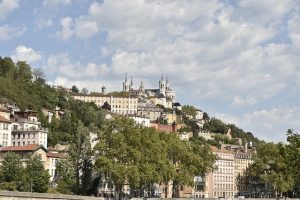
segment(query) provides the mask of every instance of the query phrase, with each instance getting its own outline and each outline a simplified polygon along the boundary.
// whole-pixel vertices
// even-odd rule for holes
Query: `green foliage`
[[[192,185],[194,175],[203,174],[211,169],[214,159],[207,145],[198,141],[181,141],[176,134],[158,133],[152,128],[143,127],[134,123],[132,119],[117,117],[104,125],[98,135],[99,141],[95,149],[98,153],[95,165],[98,172],[110,178],[116,186],[116,189],[119,194],[124,183],[127,181],[132,189],[144,189],[150,184],[166,182],[173,180],[179,183]],[[204,156],[210,156],[210,159]],[[203,154],[208,153],[207,155]]]
[[[16,182],[12,181],[14,182],[5,182],[1,183],[0,188],[2,190],[13,191],[17,191],[17,186]]]
[[[292,192],[295,196],[300,197],[300,135],[296,133],[293,133],[293,132],[290,128],[287,133],[288,133],[288,137],[287,140],[289,143],[286,147],[286,154],[288,166],[288,173],[291,174],[294,180],[294,185],[292,191]]]
[[[197,111],[197,110],[194,106],[190,105],[186,105],[182,106],[182,112],[186,114],[187,115],[195,116]]]
[[[57,162],[56,170],[55,181],[57,184],[57,191],[63,194],[74,194],[75,182],[75,172],[74,167],[71,162],[69,157],[61,159],[60,159],[58,163]]]
[[[218,144],[220,144],[220,142],[224,144],[232,144],[237,145],[237,141],[234,139],[229,139],[226,135],[220,134],[215,134],[212,136],[217,143]]]
[[[17,154],[9,152],[5,155],[5,156],[1,166],[1,181],[6,182],[19,182],[23,171],[22,162],[21,164],[20,158]]]
[[[88,184],[90,182],[92,173],[92,160],[91,162],[92,151],[90,141],[89,129],[86,127],[79,120],[77,127],[77,128],[72,137],[71,142],[69,153],[71,162],[73,167],[74,167],[75,177],[74,193],[77,194],[85,194],[87,190]]]
[[[237,127],[233,124],[227,124],[227,125],[219,119],[213,118],[208,121],[206,121],[203,127],[206,130],[212,133],[222,134],[226,134],[229,128],[231,129],[231,134],[233,138],[241,138],[243,142],[247,141],[248,142],[252,141],[254,145],[258,145],[261,141],[255,137],[254,137],[252,133],[248,132],[246,132],[243,130]],[[231,144],[235,144],[235,141],[232,141],[228,143]]]
[[[79,93],[79,90],[74,84],[71,89],[73,93]]]
[[[45,193],[48,189],[49,184],[50,180],[50,176],[47,170],[45,170],[43,163],[40,156],[34,156],[29,159],[26,163],[26,167],[24,172],[24,184],[24,190],[27,191],[42,193]]]
[[[279,197],[283,194],[281,193],[291,190],[294,184],[293,174],[287,173],[289,168],[289,163],[287,159],[287,153],[286,148],[282,143],[277,144],[271,143],[264,143],[260,144],[257,150],[257,154],[254,159],[254,164],[251,166],[250,171],[251,174],[260,178],[264,183],[272,185],[276,193],[276,196]]]

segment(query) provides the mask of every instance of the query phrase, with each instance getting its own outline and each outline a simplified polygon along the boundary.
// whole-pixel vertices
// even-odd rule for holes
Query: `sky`
[[[163,73],[176,93],[176,100],[183,105],[190,104],[208,113],[210,117],[217,117],[228,123],[233,123],[245,130],[251,132],[257,137],[267,141],[282,142],[286,141],[286,131],[290,128],[296,132],[300,130],[300,24],[300,0],[294,0],[188,0],[125,0],[4,0],[0,0],[0,57],[11,56],[14,61],[25,60],[34,68],[42,69],[49,83],[69,87],[75,85],[80,89],[85,87],[90,91],[100,92],[102,85],[106,86],[108,92],[121,90],[125,73],[133,77],[134,87],[138,88],[142,80],[146,88],[158,88],[158,81]]]

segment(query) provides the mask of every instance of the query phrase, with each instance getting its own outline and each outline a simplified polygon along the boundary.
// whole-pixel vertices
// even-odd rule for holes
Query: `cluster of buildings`
[[[122,84],[123,88],[122,92],[118,93],[106,93],[106,89],[103,85],[101,93],[81,94],[73,94],[74,99],[89,102],[94,102],[98,107],[102,107],[106,104],[110,106],[112,114],[123,115],[133,119],[138,123],[149,127],[153,127],[159,131],[174,132],[179,134],[179,138],[186,141],[194,135],[190,132],[181,132],[177,131],[183,126],[183,116],[182,112],[177,112],[182,110],[181,104],[175,101],[175,92],[171,88],[168,79],[164,80],[163,75],[159,81],[157,89],[145,89],[142,81],[138,89],[133,89],[132,76],[129,83],[126,75],[125,79]],[[216,169],[203,177],[199,176],[194,178],[195,183],[195,187],[189,187],[175,184],[170,181],[167,185],[152,185],[153,195],[162,198],[181,197],[193,197],[216,198],[220,197],[231,198],[238,196],[247,196],[251,193],[243,178],[246,170],[253,161],[252,157],[255,152],[255,148],[250,145],[242,146],[242,141],[238,141],[240,145],[231,145],[221,144],[217,147],[212,147],[212,152],[216,155],[217,159],[215,165]],[[184,114],[187,118],[194,121],[200,128],[198,135],[210,141],[213,134],[202,129],[206,120],[203,111],[197,109],[194,115]],[[103,187],[99,188],[100,193],[111,192],[110,184],[102,182]],[[232,139],[229,129],[226,137]]]
[[[23,164],[32,156],[36,155],[40,155],[45,168],[49,170],[50,180],[53,181],[55,173],[56,165],[58,161],[63,155],[55,151],[51,148],[47,148],[48,130],[42,127],[41,123],[38,119],[37,112],[30,110],[24,111],[20,111],[13,107],[9,107],[4,103],[0,105],[0,165],[4,157],[7,152],[13,152],[19,155]]]
[[[162,77],[158,82],[158,89],[145,89],[142,81],[138,89],[134,89],[132,80],[129,82],[126,75],[125,79],[122,85],[122,92],[106,93],[106,89],[103,85],[101,93],[81,94],[73,94],[74,99],[80,100],[86,102],[93,102],[99,107],[105,106],[110,108],[110,118],[114,115],[123,115],[133,119],[138,123],[148,127],[153,127],[159,131],[163,131],[177,133],[182,141],[193,137],[193,133],[178,131],[184,126],[182,108],[179,102],[175,102],[175,92],[171,88],[169,82]],[[191,187],[176,184],[171,181],[167,184],[161,185],[157,184],[151,185],[151,190],[152,196],[164,198],[179,197],[187,197],[216,198],[220,197],[227,198],[231,198],[239,196],[251,196],[251,189],[246,183],[244,175],[245,171],[253,162],[252,158],[255,152],[255,148],[250,143],[245,145],[233,145],[221,144],[217,147],[211,147],[212,152],[216,155],[215,170],[203,176],[194,176],[195,186]],[[42,127],[41,123],[38,119],[37,112],[29,110],[23,112],[0,104],[0,164],[7,152],[14,152],[21,157],[23,163],[33,155],[40,155],[44,164],[45,169],[48,169],[53,182],[55,175],[56,165],[59,159],[64,156],[52,147],[48,148],[47,143],[48,130]],[[203,126],[206,120],[203,111],[197,109],[194,115],[184,114],[184,117],[194,121],[200,128],[198,135],[203,137],[208,140],[212,139],[212,134],[203,130]],[[98,188],[99,194],[106,194],[111,193],[114,189],[113,183],[109,182],[105,179],[101,180]],[[43,108],[43,114],[48,117],[50,123],[53,116],[57,118],[62,114],[58,107],[54,112]],[[230,129],[226,135],[231,139]],[[125,188],[126,192],[131,189]]]
[[[168,79],[164,79],[163,74],[158,82],[158,88],[152,89],[146,89],[142,81],[138,89],[134,89],[132,77],[130,83],[128,80],[126,75],[122,85],[123,87],[122,92],[117,92],[107,93],[105,85],[101,88],[102,92],[101,93],[81,94],[72,94],[74,99],[86,102],[94,102],[98,107],[102,107],[105,105],[109,105],[111,113],[122,115],[132,118],[138,123],[148,126],[156,128],[163,131],[174,130],[174,126],[176,123],[176,129],[180,129],[182,122],[182,114],[176,112],[182,110],[180,103],[174,101],[176,96],[174,90],[170,86]],[[195,119],[200,127],[202,127],[204,123],[204,111],[198,110],[196,116],[187,116]]]

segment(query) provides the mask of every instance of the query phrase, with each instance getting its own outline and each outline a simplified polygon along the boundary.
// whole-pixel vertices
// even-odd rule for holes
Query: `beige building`
[[[138,103],[138,98],[135,96],[116,96],[100,94],[85,95],[83,94],[75,94],[73,95],[74,99],[86,102],[93,102],[99,107],[103,106],[105,104],[103,103],[108,103],[111,107],[111,112],[124,115],[129,114],[135,114],[137,113]]]
[[[148,105],[142,106],[138,106],[138,115],[147,117],[149,118],[151,122],[155,121],[162,115],[160,114],[164,111],[162,109],[150,104]]]
[[[227,198],[233,198],[235,193],[234,182],[234,153],[222,147],[218,148],[214,147],[212,147],[212,151],[217,157],[217,159],[215,163],[216,167],[215,171],[209,173],[206,178],[206,192],[205,197],[212,198],[216,198],[220,197]]]
[[[250,165],[253,164],[253,156],[255,152],[255,149],[251,148],[252,149],[248,149],[247,143],[245,147],[239,146],[241,147],[232,148],[232,150],[234,153],[234,158],[235,156],[234,163],[234,168],[235,182],[235,186],[236,196],[245,196],[246,194],[249,190],[247,187],[247,185],[245,183],[245,172]]]
[[[55,150],[52,148],[50,149],[49,147],[48,152],[47,154],[46,152],[47,160],[47,166],[44,167],[49,170],[50,177],[50,181],[51,183],[54,179],[56,172],[56,167],[59,160],[60,159],[65,156],[63,154],[59,153]]]
[[[30,145],[20,146],[16,146],[0,147],[0,164],[1,164],[4,157],[7,152],[13,152],[20,156],[21,161],[25,167],[27,159],[33,156],[40,156],[43,163],[45,169],[49,171],[50,177],[50,181],[53,181],[55,173],[56,167],[56,165],[60,158],[64,155],[56,152],[48,152],[46,148],[44,146],[36,144],[28,144]]]

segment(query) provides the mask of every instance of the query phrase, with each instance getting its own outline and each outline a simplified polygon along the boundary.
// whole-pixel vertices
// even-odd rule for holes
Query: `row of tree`
[[[180,141],[177,135],[162,132],[158,133],[155,129],[140,126],[131,119],[121,117],[117,117],[105,123],[100,129],[93,130],[97,135],[97,144],[92,152],[91,150],[88,135],[89,131],[80,124],[70,148],[70,156],[62,160],[58,164],[57,177],[58,183],[57,190],[62,193],[74,194],[94,194],[95,190],[94,180],[102,180],[113,183],[115,187],[114,194],[116,198],[120,198],[124,196],[123,186],[128,185],[131,191],[136,193],[131,193],[132,196],[140,196],[154,184],[166,184],[170,181],[178,185],[193,185],[193,178],[197,175],[203,175],[213,169],[213,165],[216,157],[211,153],[209,145],[204,141],[200,139],[194,139],[190,141]],[[91,163],[94,158],[94,164]]]
[[[262,143],[258,146],[256,155],[254,158],[254,164],[252,164],[248,170],[247,174],[248,186],[254,188],[254,194],[258,188],[261,192],[259,197],[266,195],[265,193],[270,193],[266,196],[272,197],[272,195],[278,197],[284,196],[289,197],[300,197],[300,135],[289,130],[287,140],[289,144],[277,143]],[[261,188],[255,187],[257,186]]]
[[[45,169],[42,161],[40,156],[35,156],[30,158],[26,163],[25,168],[23,165],[20,158],[17,154],[9,152],[5,156],[2,163],[0,170],[0,178],[1,182],[0,189],[6,190],[15,191],[13,190],[32,192],[45,192],[48,190],[50,179],[49,173]]]

